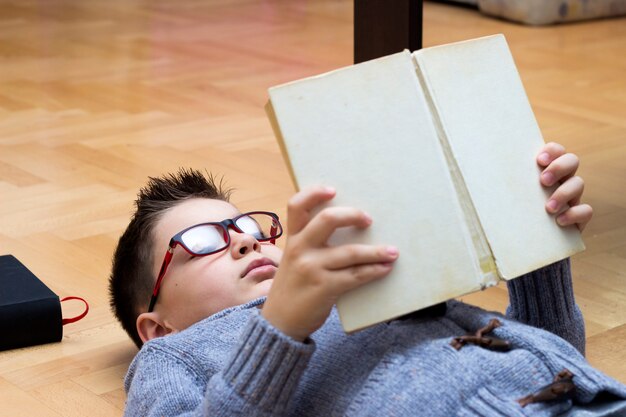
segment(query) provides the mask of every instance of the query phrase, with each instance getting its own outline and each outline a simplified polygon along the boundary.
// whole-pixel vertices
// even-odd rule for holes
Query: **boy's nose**
[[[253,251],[260,252],[260,244],[255,237],[249,234],[243,233],[239,233],[233,230],[229,230],[231,242],[230,248],[232,256],[235,258],[240,258]]]

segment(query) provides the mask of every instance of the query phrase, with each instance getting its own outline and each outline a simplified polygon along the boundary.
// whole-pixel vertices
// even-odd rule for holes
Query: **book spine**
[[[496,285],[500,279],[493,252],[489,244],[467,187],[451,148],[442,122],[427,81],[416,57],[418,52],[412,55],[412,59],[416,74],[430,110],[434,126],[450,172],[453,182],[471,237],[472,242],[482,275],[479,284],[482,289]]]
[[[0,350],[4,350],[60,341],[62,337],[63,331],[61,322],[62,318],[60,303],[58,297],[45,298],[0,306]]]

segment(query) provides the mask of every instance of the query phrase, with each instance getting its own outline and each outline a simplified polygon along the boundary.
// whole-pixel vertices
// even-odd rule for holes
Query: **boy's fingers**
[[[325,268],[332,270],[342,269],[362,264],[379,263],[387,263],[395,261],[399,254],[397,248],[390,246],[376,246],[357,244],[345,245],[325,249],[323,264]]]
[[[307,224],[311,217],[311,211],[321,204],[328,201],[334,197],[336,191],[330,187],[315,186],[304,189],[297,193],[290,199],[288,204],[287,225],[289,234],[294,234],[300,232]]]
[[[352,267],[333,272],[329,277],[331,286],[331,292],[338,296],[348,291],[375,280],[383,277],[389,274],[393,268],[393,263],[375,263],[371,264],[357,265]]]
[[[537,157],[537,161],[539,165],[544,167],[549,165],[552,161],[564,154],[565,154],[565,148],[561,145],[557,143],[553,142],[549,142],[543,146],[539,153]]]
[[[570,208],[558,216],[556,220],[558,224],[562,226],[566,226],[574,224],[578,224],[577,225],[581,233],[587,224],[591,219],[593,214],[593,210],[591,206],[587,204],[581,204]]]
[[[541,174],[541,183],[545,186],[551,186],[559,181],[566,180],[575,174],[579,165],[579,159],[575,154],[567,153],[553,160]]]
[[[581,177],[575,176],[570,178],[558,187],[550,197],[546,205],[547,211],[551,213],[557,213],[568,204],[572,206],[579,204],[584,188],[584,183]]]
[[[333,232],[338,228],[352,226],[361,228],[365,228],[371,224],[372,220],[367,214],[360,210],[348,207],[328,207],[321,211],[311,219],[307,225],[301,232],[302,240],[313,247],[318,247],[324,245]]]

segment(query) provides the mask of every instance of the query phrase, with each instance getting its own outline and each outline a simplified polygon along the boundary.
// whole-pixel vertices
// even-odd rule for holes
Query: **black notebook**
[[[63,333],[62,315],[59,297],[34,275],[31,271],[12,255],[0,256],[0,350],[4,350],[34,345],[61,341]]]

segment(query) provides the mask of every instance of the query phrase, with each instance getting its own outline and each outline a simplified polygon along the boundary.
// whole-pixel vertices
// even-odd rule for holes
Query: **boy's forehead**
[[[230,203],[220,200],[201,198],[194,198],[182,202],[168,210],[161,216],[155,227],[156,240],[157,245],[167,245],[173,236],[185,228],[201,223],[216,221],[221,221],[227,218],[231,218],[239,214],[239,210]]]

